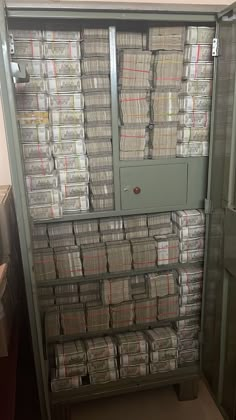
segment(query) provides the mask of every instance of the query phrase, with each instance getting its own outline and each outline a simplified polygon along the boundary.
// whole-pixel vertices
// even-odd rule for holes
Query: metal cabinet
[[[32,247],[21,159],[13,83],[9,58],[7,23],[12,27],[34,28],[38,27],[55,28],[58,22],[66,28],[80,24],[90,24],[95,26],[99,22],[108,27],[111,21],[113,26],[110,31],[112,122],[115,204],[114,211],[72,216],[59,219],[64,221],[149,212],[203,207],[206,198],[205,207],[207,215],[207,229],[205,263],[204,306],[202,317],[202,331],[201,370],[205,375],[216,398],[218,404],[229,418],[233,420],[235,409],[235,358],[234,354],[235,341],[233,323],[234,309],[235,277],[234,273],[235,255],[232,251],[233,241],[227,242],[228,238],[225,232],[225,223],[228,219],[226,209],[230,210],[232,217],[228,226],[229,231],[236,226],[234,207],[234,186],[236,138],[236,70],[235,49],[236,35],[235,26],[236,4],[219,14],[203,9],[194,13],[190,11],[169,13],[164,10],[143,12],[114,10],[71,9],[63,6],[43,7],[13,7],[5,8],[2,1],[0,7],[0,78],[2,99],[12,178],[24,271],[28,306],[42,418],[46,420],[51,419],[50,405],[54,407],[55,416],[66,418],[68,405],[80,400],[75,391],[60,399],[49,394],[46,363],[47,355],[45,351],[32,262]],[[164,162],[124,163],[119,160],[117,85],[115,38],[115,25],[137,28],[159,23],[186,24],[216,25],[220,47],[219,57],[215,57],[215,67],[209,169],[207,158],[172,159]],[[105,386],[101,394],[108,395],[138,389],[150,388],[158,385],[182,383],[199,377],[199,367],[192,369],[185,368],[176,374],[160,375],[159,380],[125,383],[118,390],[112,387]],[[84,390],[85,398],[97,397],[99,390],[95,387],[89,396]],[[224,241],[226,253],[230,258],[224,260]]]

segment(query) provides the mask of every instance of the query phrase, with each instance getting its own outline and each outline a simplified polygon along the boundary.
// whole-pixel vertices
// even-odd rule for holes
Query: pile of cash
[[[61,344],[56,344],[54,348],[55,356],[55,368],[52,369],[51,374],[51,388],[52,392],[58,392],[62,391],[75,389],[79,387],[82,383],[82,377],[87,375],[86,351],[83,342],[79,340],[72,342],[68,342]]]
[[[146,338],[143,332],[132,332],[128,333],[120,334],[116,336],[118,351],[119,355],[120,377],[123,378],[141,376],[149,374],[149,364],[148,343]]]
[[[106,245],[107,254],[108,262],[108,267],[110,273],[115,272],[128,271],[132,269],[132,258],[131,251],[130,242],[126,240],[122,240],[124,241],[117,241],[107,242]]]
[[[200,324],[200,314],[187,319],[178,321],[175,323],[178,340],[178,364],[180,367],[186,365],[192,364],[199,360],[200,354],[199,348],[200,346],[199,342]]]
[[[170,327],[164,327],[162,328],[156,328],[152,330],[147,330],[146,335],[149,343],[150,355],[150,373],[157,373],[166,372],[177,369],[178,351],[178,341],[177,336],[174,330]]]
[[[174,230],[178,236],[179,240],[179,248],[180,252],[179,257],[179,261],[182,263],[202,261],[204,257],[204,251],[205,243],[204,239],[205,229],[205,214],[203,210],[186,210],[182,211],[172,212],[172,218],[174,225]]]
[[[131,243],[133,259],[133,265],[134,269],[142,269],[145,267],[152,267],[156,265],[157,258],[156,241],[152,238],[144,238],[140,239],[133,239],[130,241]]]
[[[33,219],[48,219],[61,217],[63,213],[83,211],[89,209],[88,192],[88,167],[86,159],[82,159],[86,153],[84,141],[84,98],[82,93],[81,72],[80,60],[81,56],[80,43],[80,31],[36,31],[14,30],[13,36],[16,43],[15,55],[26,68],[31,77],[30,82],[23,84],[16,84],[16,101],[20,126],[22,146],[25,163],[26,186],[28,192],[30,213]]]
[[[86,124],[85,131],[87,152],[89,159],[90,181],[90,199],[91,205],[94,211],[110,210],[114,209],[113,169],[111,131],[111,105],[110,82],[109,37],[108,29],[95,29],[85,28],[83,32],[82,53],[83,51],[82,64],[82,83],[85,100],[85,120]],[[107,178],[103,177],[103,173],[108,173]]]
[[[149,29],[148,42],[148,46],[149,50],[153,50],[154,51],[158,50],[171,51],[181,51],[183,50],[185,35],[185,27],[181,26],[177,27],[178,26],[164,26],[162,27],[152,27]]]
[[[184,64],[183,77],[185,80],[182,85],[182,94],[180,98],[180,126],[178,136],[178,141],[176,149],[176,155],[180,157],[197,156],[208,156],[209,132],[212,91],[213,65],[212,60],[212,43],[214,36],[214,28],[208,27],[197,27],[189,26],[186,30],[186,35],[184,53]]]
[[[117,363],[117,347],[114,338],[107,336],[105,337],[100,337],[98,338],[85,340],[85,344],[87,352],[88,367],[89,379],[91,384],[97,384],[110,382],[115,381],[119,378],[119,373]]]
[[[92,302],[88,302],[86,305],[86,311],[87,331],[89,332],[104,331],[109,329],[110,315],[109,310],[109,306],[107,305],[100,305]]]
[[[98,274],[102,274],[106,272],[107,272],[107,260],[106,249],[104,244],[91,244],[87,245],[82,245],[81,248],[82,257],[83,265],[83,271],[85,276],[87,275],[89,276]]]

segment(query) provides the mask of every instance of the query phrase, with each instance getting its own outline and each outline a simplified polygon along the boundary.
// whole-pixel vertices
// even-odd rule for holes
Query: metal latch
[[[17,62],[12,62],[10,63],[11,67],[11,71],[13,79],[15,83],[25,83],[29,82],[30,78],[25,66],[26,65],[15,63]]]
[[[13,35],[11,32],[9,35],[9,46],[10,54],[13,55],[15,51],[14,46],[14,40]]]
[[[214,57],[218,57],[219,53],[219,44],[218,40],[219,42],[218,38],[213,38],[212,49],[212,56]]]

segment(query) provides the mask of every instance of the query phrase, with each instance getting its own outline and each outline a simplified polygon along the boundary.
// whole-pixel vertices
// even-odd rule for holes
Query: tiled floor
[[[141,420],[145,419],[150,420],[222,420],[223,418],[214,403],[205,385],[201,381],[200,386],[198,399],[191,401],[183,402],[179,402],[172,387],[168,387],[160,389],[134,393],[121,396],[81,403],[80,405],[73,408],[72,413],[71,420]]]

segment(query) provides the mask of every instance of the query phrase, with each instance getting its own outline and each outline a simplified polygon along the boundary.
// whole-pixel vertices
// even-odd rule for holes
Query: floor
[[[176,396],[174,389],[170,387],[130,394],[121,396],[81,403],[79,406],[75,406],[72,410],[71,420],[122,420],[144,420],[142,419],[152,420],[222,420],[223,418],[215,405],[213,400],[207,390],[205,384],[201,381],[200,386],[198,399],[191,401],[183,402],[179,402]]]

